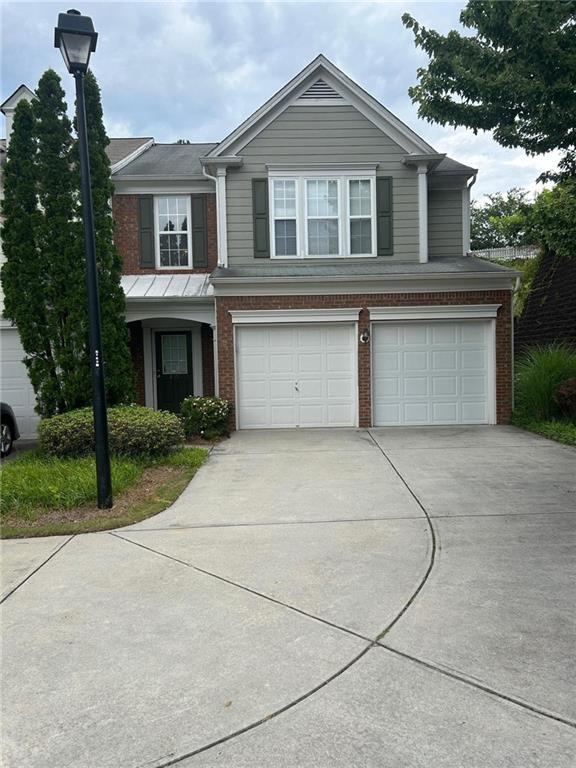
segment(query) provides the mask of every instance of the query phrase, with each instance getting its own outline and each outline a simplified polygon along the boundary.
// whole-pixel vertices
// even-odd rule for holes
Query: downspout
[[[466,256],[470,253],[471,249],[470,243],[471,237],[471,198],[470,191],[472,187],[476,182],[477,178],[477,174],[474,174],[471,181],[467,186],[467,217],[468,221],[467,228],[467,241],[468,248],[464,250],[464,256]]]
[[[216,303],[214,299],[214,325],[212,325],[213,339],[214,374],[214,393],[217,398],[219,395],[219,369],[218,346],[218,339],[216,315],[217,314]],[[220,213],[218,203],[218,184],[217,177],[213,176],[207,172],[206,167],[202,164],[202,172],[205,177],[213,181],[215,185],[216,197],[217,234],[218,261],[218,265],[221,266],[220,257],[220,232],[219,221]]]

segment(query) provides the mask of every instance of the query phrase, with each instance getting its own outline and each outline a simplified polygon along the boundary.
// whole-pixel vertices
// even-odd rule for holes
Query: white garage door
[[[36,429],[39,419],[34,410],[35,404],[35,396],[22,360],[24,355],[17,330],[12,328],[2,328],[0,332],[0,398],[13,408],[22,438],[36,438]]]
[[[419,425],[484,424],[492,421],[492,396],[490,355],[492,326],[488,321],[444,322],[374,323],[372,335],[373,372],[373,413],[375,426]]]
[[[355,325],[351,324],[313,325],[240,326],[236,327],[236,361],[238,420],[238,428],[355,426],[357,393],[356,378]]]

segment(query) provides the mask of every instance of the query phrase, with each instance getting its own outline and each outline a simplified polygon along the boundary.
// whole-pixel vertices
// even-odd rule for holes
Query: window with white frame
[[[346,172],[336,173],[309,174],[301,172],[291,177],[272,175],[270,179],[271,238],[273,258],[327,258],[376,255],[376,229],[375,172],[363,175]]]
[[[273,186],[273,224],[274,228],[273,237],[275,254],[279,257],[297,256],[297,235],[296,180],[275,180]]]
[[[158,268],[190,268],[192,264],[190,232],[191,216],[191,205],[190,196],[167,195],[155,197],[156,249],[156,263]]]

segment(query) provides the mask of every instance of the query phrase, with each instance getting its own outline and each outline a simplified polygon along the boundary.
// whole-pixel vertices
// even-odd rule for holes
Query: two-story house
[[[469,257],[470,189],[477,171],[439,153],[324,57],[318,57],[219,144],[157,144],[151,139],[113,140],[110,147],[115,195],[116,244],[124,260],[123,284],[140,400],[151,407],[177,410],[186,394],[217,394],[233,402],[236,428],[485,424],[507,422],[512,403],[512,329],[511,300],[517,274],[507,269]]]

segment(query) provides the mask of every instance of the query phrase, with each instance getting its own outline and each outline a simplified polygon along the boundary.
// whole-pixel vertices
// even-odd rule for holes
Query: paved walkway
[[[111,533],[3,542],[3,741],[5,768],[207,768],[383,768],[573,768],[576,752],[576,701],[574,695],[574,532],[576,451],[510,427],[389,430],[323,430],[238,433],[215,449],[188,489],[168,511],[137,525]]]

